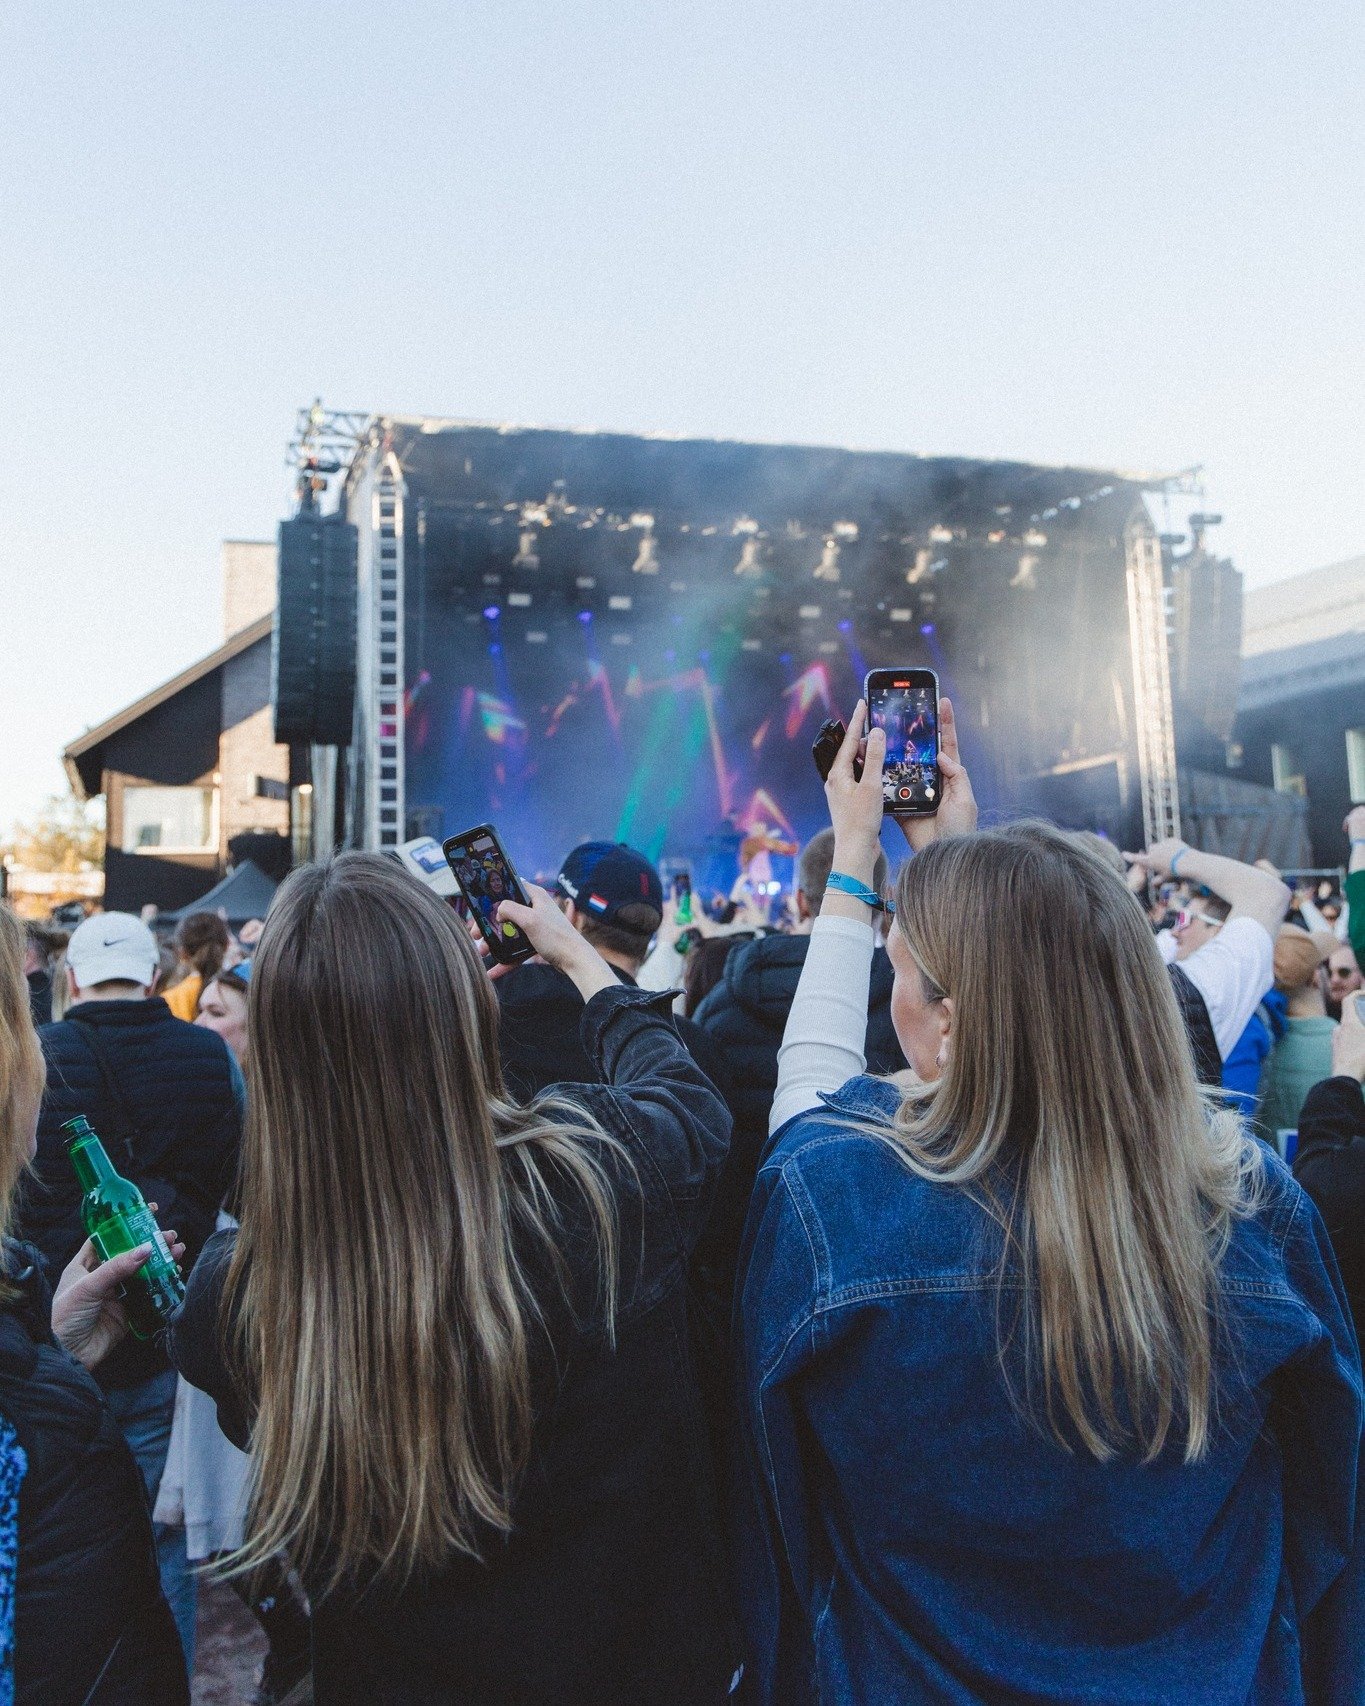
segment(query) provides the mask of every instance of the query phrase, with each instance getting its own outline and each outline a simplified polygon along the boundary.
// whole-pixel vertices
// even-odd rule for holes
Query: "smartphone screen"
[[[496,920],[497,909],[504,899],[526,904],[529,900],[492,826],[482,825],[446,840],[441,847],[473,917],[494,958],[505,964],[528,958],[535,952],[528,938],[516,926]]]
[[[884,729],[887,743],[883,782],[883,811],[898,815],[931,815],[937,810],[941,785],[937,762],[939,748],[938,683],[934,672],[925,669],[873,670],[866,679],[865,691],[871,726]]]

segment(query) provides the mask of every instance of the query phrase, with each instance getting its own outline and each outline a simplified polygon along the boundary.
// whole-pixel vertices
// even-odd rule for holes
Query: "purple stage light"
[[[588,624],[592,621],[592,612],[586,610],[580,612],[578,616],[579,623]]]
[[[933,636],[935,632],[935,625],[932,623],[926,623],[921,625],[920,630],[921,635],[928,637]]]
[[[851,632],[852,624],[850,619],[844,619],[838,623],[839,632],[846,633]]]
[[[486,620],[493,621],[497,620],[500,615],[500,607],[496,605],[491,605],[483,609],[483,615]]]

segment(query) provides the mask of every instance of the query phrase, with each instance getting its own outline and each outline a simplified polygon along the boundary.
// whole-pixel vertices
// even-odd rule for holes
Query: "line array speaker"
[[[356,670],[357,594],[357,528],[339,516],[304,513],[279,524],[278,591],[272,649],[274,722],[276,742],[344,746],[351,742]]]

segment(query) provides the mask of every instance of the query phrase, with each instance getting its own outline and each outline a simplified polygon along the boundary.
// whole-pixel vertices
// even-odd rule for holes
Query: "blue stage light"
[[[502,645],[498,642],[492,642],[489,647],[489,651],[490,655],[500,655],[502,651]]]
[[[850,619],[844,619],[838,623],[839,631],[845,633],[851,631],[852,623]]]
[[[921,635],[928,637],[934,635],[936,626],[932,623],[926,623],[921,625],[920,630]]]
[[[490,605],[483,610],[483,614],[484,618],[490,621],[494,621],[498,619],[500,615],[500,607],[496,605]]]
[[[578,619],[582,624],[589,624],[592,620],[592,612],[587,610],[579,612]]]

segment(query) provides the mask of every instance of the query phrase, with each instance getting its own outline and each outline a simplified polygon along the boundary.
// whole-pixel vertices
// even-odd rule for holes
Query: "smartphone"
[[[940,800],[941,780],[937,762],[939,751],[939,688],[936,674],[929,669],[875,669],[866,676],[864,688],[870,727],[880,727],[886,732],[886,754],[883,775],[883,813],[899,816],[936,814]]]
[[[822,782],[827,781],[830,770],[846,736],[846,727],[841,719],[833,718],[826,721],[821,727],[812,748],[812,757]],[[861,781],[862,771],[862,759],[854,757],[854,781]]]
[[[506,899],[528,906],[530,900],[492,825],[482,824],[442,842],[444,856],[493,959],[502,964],[516,964],[532,957],[535,951],[525,933],[512,924],[497,921],[498,906]]]
[[[689,870],[683,869],[674,873],[672,880],[672,893],[676,906],[675,916],[679,923],[690,924],[693,916],[692,884]]]

